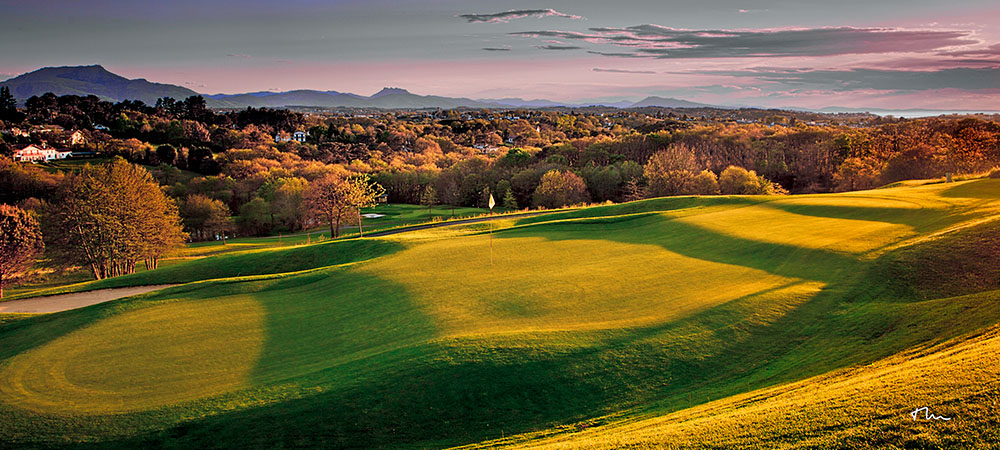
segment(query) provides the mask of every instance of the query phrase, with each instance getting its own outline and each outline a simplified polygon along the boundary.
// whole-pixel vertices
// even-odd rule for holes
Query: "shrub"
[[[691,178],[685,188],[686,192],[691,194],[710,195],[715,195],[719,194],[720,190],[717,176],[712,172],[708,170],[703,170],[697,175]]]
[[[568,205],[582,203],[589,201],[589,197],[583,179],[569,171],[550,170],[543,175],[539,185],[535,191],[533,199],[536,206],[542,206],[550,208],[556,208]]]
[[[993,169],[992,169],[989,175],[989,178],[998,179],[1000,179],[1000,168],[995,168]]]
[[[726,195],[755,195],[784,194],[788,192],[785,189],[761,176],[758,176],[755,171],[748,171],[740,167],[734,166],[729,166],[720,176],[718,181],[720,192]]]

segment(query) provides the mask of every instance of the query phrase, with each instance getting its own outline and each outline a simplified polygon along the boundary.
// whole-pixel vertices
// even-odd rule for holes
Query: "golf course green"
[[[0,314],[0,447],[61,448],[442,448],[459,446],[529,448],[1000,448],[1000,275],[1000,179],[914,185],[850,193],[785,196],[672,197],[373,237],[223,253],[118,278],[51,288],[47,294],[129,286],[179,284],[159,291],[54,314]],[[948,420],[915,420],[910,413],[921,407]]]

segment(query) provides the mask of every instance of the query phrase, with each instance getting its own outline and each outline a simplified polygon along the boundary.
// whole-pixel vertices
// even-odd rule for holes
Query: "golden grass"
[[[493,239],[493,265],[491,266],[489,236],[479,235],[460,239],[435,241],[411,248],[363,266],[363,271],[400,284],[413,294],[412,301],[422,306],[450,336],[499,333],[610,329],[667,322],[728,301],[787,284],[796,280],[741,266],[712,262],[685,256],[655,246],[580,239],[553,241],[535,237]]]
[[[776,448],[845,448],[913,446],[967,445],[997,432],[990,424],[997,422],[996,411],[1000,397],[1000,326],[994,326],[982,334],[962,337],[934,346],[920,347],[866,366],[850,368],[776,387],[748,392],[662,416],[630,421],[528,442],[498,441],[479,446],[539,450],[575,449]],[[932,413],[952,420],[925,420],[924,411],[918,412],[918,420],[913,420],[912,411],[925,407]],[[1000,290],[992,295],[1000,300]],[[981,446],[993,446],[979,440]]]
[[[249,376],[263,348],[263,307],[250,297],[236,296],[205,300],[180,301],[127,312],[80,329],[40,347],[13,357],[0,373],[0,393],[6,402],[37,411],[67,414],[102,414],[141,410],[194,399],[249,386]]]

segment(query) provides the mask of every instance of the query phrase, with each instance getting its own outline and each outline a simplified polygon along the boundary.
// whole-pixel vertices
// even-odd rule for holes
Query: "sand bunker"
[[[90,291],[7,301],[0,302],[0,313],[47,313],[56,312],[79,308],[130,296],[137,295],[170,287],[176,285],[169,284],[165,285],[155,285],[108,289]]]

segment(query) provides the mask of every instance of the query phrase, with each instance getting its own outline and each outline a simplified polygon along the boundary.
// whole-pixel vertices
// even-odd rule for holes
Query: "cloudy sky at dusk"
[[[767,106],[971,109],[1000,110],[1000,5],[994,0],[837,0],[710,0],[518,1],[446,0],[346,1],[290,0],[282,1],[176,0],[156,2],[129,0],[49,0],[33,2],[0,0],[0,80],[45,66],[100,64],[120,75],[185,86],[203,93],[232,93],[269,90],[314,89],[371,94],[385,86],[404,87],[415,93],[480,98],[521,97],[571,101],[639,99],[650,94],[716,104]]]

